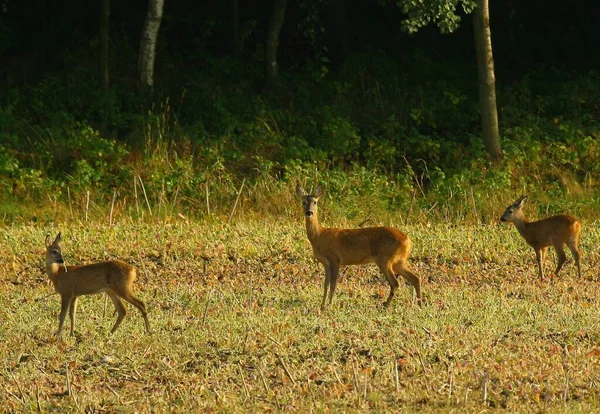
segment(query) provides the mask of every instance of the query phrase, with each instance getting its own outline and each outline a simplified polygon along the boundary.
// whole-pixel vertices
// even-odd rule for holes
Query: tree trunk
[[[239,6],[238,0],[231,0],[231,30],[232,53],[235,57],[239,55]]]
[[[473,21],[479,84],[479,96],[481,112],[483,139],[485,148],[489,156],[493,160],[500,160],[503,156],[500,145],[496,101],[494,65],[492,50],[489,9],[489,5],[488,0],[477,0],[477,6],[473,13]]]
[[[151,92],[153,91],[154,81],[154,68],[156,49],[156,42],[163,14],[164,0],[149,0],[147,14],[142,32],[139,56],[138,65],[138,84],[141,90]]]
[[[277,52],[279,41],[280,32],[283,24],[288,0],[274,0],[271,18],[270,18],[268,31],[265,43],[265,65],[267,81],[273,80],[277,77],[278,73]]]
[[[101,87],[104,92],[108,91],[110,85],[109,74],[109,41],[110,19],[110,0],[101,0],[102,2],[100,21],[100,58],[99,75]]]

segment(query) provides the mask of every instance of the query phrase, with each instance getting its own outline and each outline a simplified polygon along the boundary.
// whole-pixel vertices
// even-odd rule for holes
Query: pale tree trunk
[[[280,32],[283,24],[288,0],[274,0],[273,5],[272,13],[270,18],[268,31],[265,43],[265,65],[267,81],[271,81],[277,77],[278,73],[277,52],[279,41]]]
[[[99,74],[101,87],[104,92],[108,91],[110,85],[109,74],[109,41],[110,19],[110,0],[101,0],[102,2],[100,21],[100,59]]]
[[[163,14],[164,0],[149,0],[147,14],[142,32],[139,56],[138,65],[138,82],[140,89],[152,92],[154,84],[154,68],[156,49],[156,42]]]
[[[474,32],[479,84],[479,96],[481,112],[483,139],[485,148],[489,156],[493,160],[500,160],[503,156],[500,145],[496,100],[494,66],[491,38],[489,8],[489,4],[488,0],[477,0],[477,6],[473,13]]]

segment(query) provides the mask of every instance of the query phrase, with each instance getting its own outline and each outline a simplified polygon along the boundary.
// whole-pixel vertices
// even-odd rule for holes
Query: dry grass
[[[600,234],[593,223],[587,223],[582,234],[584,280],[577,280],[572,262],[568,262],[560,276],[539,283],[533,253],[513,228],[496,226],[457,226],[439,225],[402,227],[414,239],[413,268],[422,276],[427,304],[422,309],[413,305],[410,288],[401,289],[387,312],[381,305],[388,288],[374,266],[352,267],[343,271],[333,308],[322,314],[318,311],[324,271],[313,261],[300,216],[296,221],[246,220],[228,226],[214,220],[196,224],[182,221],[156,225],[121,221],[115,225],[8,226],[3,229],[4,248],[0,294],[0,387],[5,395],[0,402],[0,411],[59,411],[160,412],[220,411],[229,412],[294,411],[363,411],[476,412],[497,407],[520,412],[589,412],[599,409],[600,341],[598,270]],[[43,268],[43,240],[47,230],[64,232],[63,250],[68,265],[115,258],[126,260],[139,269],[136,285],[138,296],[148,304],[153,335],[145,334],[140,313],[128,306],[130,313],[114,336],[107,334],[113,322],[112,304],[106,317],[102,318],[103,297],[82,297],[75,337],[54,338],[60,301],[57,295],[47,297],[51,290]],[[554,256],[549,253],[546,268],[549,274]]]

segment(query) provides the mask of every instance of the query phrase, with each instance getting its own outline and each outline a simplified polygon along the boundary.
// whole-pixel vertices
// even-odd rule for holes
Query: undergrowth
[[[513,83],[497,86],[504,161],[490,165],[482,145],[475,91],[464,76],[448,76],[457,72],[451,61],[437,66],[423,53],[413,55],[412,71],[397,71],[403,61],[372,51],[352,57],[345,66],[326,75],[316,74],[310,64],[283,73],[277,87],[255,94],[253,88],[261,75],[259,68],[224,58],[207,57],[206,66],[197,72],[183,73],[181,81],[160,92],[157,103],[148,107],[117,82],[107,95],[99,94],[83,68],[66,78],[64,74],[49,74],[37,84],[12,88],[0,100],[0,193],[4,201],[0,206],[0,215],[6,223],[16,219],[47,219],[36,212],[54,202],[79,211],[105,210],[115,201],[115,207],[141,217],[182,214],[199,218],[209,214],[229,215],[239,195],[242,208],[258,214],[281,214],[284,209],[276,200],[289,199],[288,191],[295,180],[326,184],[334,206],[342,205],[348,217],[422,215],[419,220],[489,222],[494,218],[486,213],[526,192],[536,198],[543,213],[569,210],[592,219],[598,216],[599,147],[598,100],[600,80],[595,72],[574,76],[554,68],[542,68]],[[562,83],[543,88],[546,79],[560,79]]]

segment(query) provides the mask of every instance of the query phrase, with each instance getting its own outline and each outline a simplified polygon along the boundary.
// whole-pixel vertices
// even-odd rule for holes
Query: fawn
[[[389,307],[399,284],[395,274],[399,274],[415,288],[418,302],[421,306],[421,291],[420,278],[409,270],[406,263],[411,250],[412,244],[407,235],[394,228],[388,227],[374,227],[355,229],[348,229],[326,228],[319,224],[317,203],[323,192],[321,186],[317,186],[313,194],[307,194],[298,182],[296,192],[302,199],[307,235],[312,247],[315,258],[325,266],[324,290],[321,307],[321,311],[325,309],[327,294],[329,289],[329,305],[331,305],[337,284],[340,266],[374,263],[378,266],[390,285],[390,293],[383,306]]]
[[[45,242],[46,248],[46,270],[55,290],[61,296],[61,310],[59,320],[59,327],[56,335],[60,337],[68,310],[71,322],[70,336],[74,335],[75,316],[78,296],[88,295],[106,292],[114,304],[118,317],[110,333],[114,333],[128,312],[120,299],[124,299],[139,309],[144,319],[146,331],[150,334],[150,328],[145,304],[133,294],[133,283],[136,276],[135,268],[121,261],[115,260],[93,264],[78,266],[65,267],[60,247],[61,233],[58,233],[54,241],[50,243],[50,234],[46,236]]]
[[[524,202],[527,196],[523,195],[511,205],[507,208],[501,218],[502,222],[512,222],[518,230],[520,234],[535,251],[539,272],[540,281],[543,281],[543,262],[545,258],[546,251],[549,246],[553,246],[557,255],[557,266],[554,272],[556,276],[566,261],[566,254],[563,246],[566,244],[570,250],[573,256],[577,267],[578,277],[581,277],[580,260],[580,254],[578,248],[578,243],[581,226],[580,221],[569,215],[558,215],[546,218],[538,221],[530,222],[525,218],[523,211]]]

